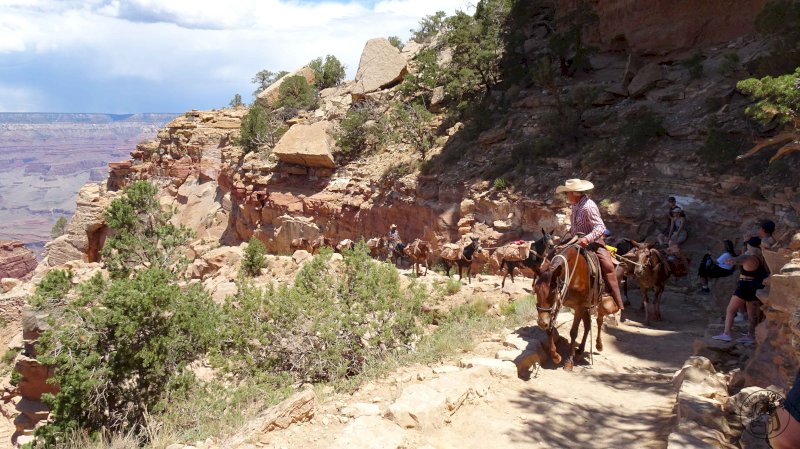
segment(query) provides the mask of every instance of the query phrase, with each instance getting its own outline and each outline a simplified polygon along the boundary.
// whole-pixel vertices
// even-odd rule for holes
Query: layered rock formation
[[[24,279],[35,269],[37,262],[33,252],[25,247],[22,241],[15,240],[0,241],[0,278],[9,278]]]

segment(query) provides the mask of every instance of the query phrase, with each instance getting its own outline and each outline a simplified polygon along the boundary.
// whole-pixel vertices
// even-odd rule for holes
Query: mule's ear
[[[542,232],[542,235],[544,236],[548,235],[547,234],[544,228],[541,228]]]
[[[555,231],[554,227],[549,233],[551,236],[554,235]]]

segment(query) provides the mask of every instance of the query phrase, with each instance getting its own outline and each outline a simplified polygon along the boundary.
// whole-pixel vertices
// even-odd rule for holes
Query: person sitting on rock
[[[761,249],[770,249],[774,246],[776,242],[773,236],[775,229],[776,225],[772,220],[766,219],[760,223],[760,226],[758,231],[758,235],[761,240]]]
[[[686,216],[682,209],[676,206],[671,212],[671,220],[668,232],[667,233],[663,233],[657,237],[658,243],[663,246],[667,245],[669,243],[673,242],[678,245],[684,242],[688,237],[688,233],[686,227]]]
[[[388,236],[389,247],[395,250],[401,254],[405,246],[402,242],[396,224],[391,224]]]
[[[710,291],[708,284],[709,279],[714,279],[726,277],[732,275],[735,270],[735,266],[725,262],[738,256],[735,250],[734,243],[730,240],[723,240],[724,251],[717,259],[712,259],[711,254],[707,253],[704,255],[698,270],[698,276],[702,282],[701,291],[708,294]]]
[[[746,305],[749,324],[749,332],[736,341],[742,343],[750,343],[754,341],[755,330],[760,314],[760,307],[761,303],[756,294],[757,290],[764,288],[763,281],[770,275],[760,249],[761,242],[759,237],[751,237],[746,243],[747,250],[742,256],[730,258],[725,262],[734,265],[741,265],[740,276],[736,289],[730,300],[726,312],[724,333],[712,337],[713,339],[728,342],[732,341],[731,333],[734,320],[734,316],[742,305]]]

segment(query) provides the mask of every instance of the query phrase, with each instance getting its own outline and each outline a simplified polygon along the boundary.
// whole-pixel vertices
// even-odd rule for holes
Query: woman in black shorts
[[[758,323],[758,319],[761,304],[756,295],[756,291],[764,287],[763,282],[769,275],[765,262],[761,254],[760,246],[761,242],[759,237],[752,237],[746,243],[747,251],[741,256],[729,259],[728,263],[741,265],[738,284],[726,310],[725,329],[723,333],[711,338],[727,342],[732,341],[731,332],[735,313],[742,305],[746,305],[749,319],[749,332],[736,341],[742,343],[752,343],[754,339],[755,327]]]

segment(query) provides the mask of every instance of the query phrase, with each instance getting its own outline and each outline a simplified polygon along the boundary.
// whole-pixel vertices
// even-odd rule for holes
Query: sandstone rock
[[[311,260],[313,256],[307,251],[305,250],[298,250],[293,253],[292,258],[295,263],[299,265],[306,261]]]
[[[14,240],[4,240],[0,242],[0,278],[11,278],[20,279],[24,278],[36,268],[37,262],[35,256],[32,251],[25,247],[22,241]],[[4,283],[3,288],[5,293],[6,287]]]
[[[349,423],[329,447],[332,449],[352,449],[356,448],[363,449],[392,449],[405,447],[405,433],[399,426],[392,422],[376,416],[362,416]]]
[[[21,379],[17,387],[21,397],[35,401],[40,401],[42,394],[47,393],[56,394],[60,390],[57,385],[47,383],[47,381],[53,374],[55,370],[51,367],[43,366],[36,360],[23,355],[16,358],[15,369],[20,373]]]
[[[305,238],[312,241],[321,234],[318,226],[312,222],[312,218],[289,215],[281,215],[274,220],[274,224],[275,228],[273,237],[266,243],[267,249],[273,253],[287,253],[291,251],[291,242],[296,239]]]
[[[6,293],[12,290],[18,286],[22,284],[22,281],[16,278],[2,278],[0,281],[0,288],[2,289],[2,293]]]
[[[265,107],[273,107],[279,99],[279,92],[280,86],[287,78],[294,76],[302,76],[308,83],[313,85],[315,81],[315,76],[313,71],[309,66],[305,66],[281,78],[268,87],[263,91],[259,93],[256,99],[256,103]]]
[[[463,368],[487,367],[492,375],[500,377],[512,378],[517,376],[517,366],[511,361],[486,358],[470,358],[460,360],[459,365]]]
[[[790,245],[789,244],[791,250],[794,251],[800,251],[800,233],[796,233],[792,236],[791,240]]]
[[[313,389],[307,389],[293,395],[266,412],[263,423],[263,431],[268,432],[278,429],[285,429],[295,423],[304,422],[310,420],[315,415],[316,400],[316,396]]]
[[[401,81],[407,72],[407,60],[396,47],[392,46],[386,38],[375,38],[367,42],[361,56],[357,73],[355,79],[355,85],[352,90],[353,101],[363,99],[366,94],[393,85]]]
[[[441,105],[444,100],[445,96],[444,86],[438,86],[433,90],[429,108],[430,112],[439,112],[441,109]]]
[[[321,121],[310,125],[304,125],[300,124],[292,126],[280,140],[273,151],[280,161],[311,167],[336,168],[331,151],[334,146],[334,140],[330,133],[332,126],[330,122]]]
[[[724,434],[730,434],[731,431],[721,409],[721,405],[716,401],[701,396],[686,392],[680,392],[678,395],[676,408],[678,420],[682,422],[685,421],[692,421],[705,427],[720,431]]]
[[[649,63],[636,73],[636,74],[628,87],[628,94],[632,97],[640,96],[653,87],[659,80],[663,79],[663,69],[659,64],[653,63]]]
[[[724,381],[715,376],[712,371],[697,366],[687,365],[677,372],[673,378],[673,384],[682,393],[688,393],[699,396],[712,399],[727,398],[727,386]],[[703,358],[707,362],[710,366],[708,359]]]
[[[465,401],[474,396],[480,391],[485,390],[491,376],[489,368],[483,366],[448,374],[417,384],[410,385],[404,389],[400,396],[389,408],[387,416],[402,427],[425,429],[440,428],[444,423],[447,417],[455,413]]]
[[[379,405],[370,403],[356,403],[348,406],[341,410],[343,414],[352,418],[357,418],[363,416],[377,416],[381,414],[381,410]]]

